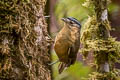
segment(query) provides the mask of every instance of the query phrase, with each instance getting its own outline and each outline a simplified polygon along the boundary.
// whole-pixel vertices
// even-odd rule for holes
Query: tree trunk
[[[49,65],[48,67],[48,63],[50,63],[50,54],[48,54],[48,46],[50,45],[47,29],[47,25],[45,21],[44,12],[44,8],[46,1],[47,0],[12,0],[8,1],[4,0],[1,0],[0,3],[0,80],[51,80],[51,69]]]
[[[108,21],[108,17],[107,4],[107,0],[102,0],[104,1],[100,0],[96,1],[94,0],[95,10],[97,23],[99,23],[99,27],[98,25],[99,29],[99,39],[101,39],[105,41],[108,40],[109,36],[110,38],[110,33],[109,28],[108,30],[106,25],[109,24]],[[101,61],[99,61],[98,71],[101,72],[109,72],[110,70],[108,60],[108,53],[105,52],[107,51],[102,51],[102,50],[98,52],[95,53],[99,54],[95,57],[101,57]]]
[[[90,76],[89,80],[118,80],[119,78],[119,72],[114,66],[115,62],[117,62],[117,59],[118,61],[120,54],[119,56],[120,50],[119,52],[120,48],[120,42],[116,41],[115,40],[115,39],[110,36],[110,33],[111,27],[108,20],[108,12],[107,8],[108,0],[89,0],[89,3],[92,3],[94,6],[95,15],[91,16],[87,21],[84,26],[84,30],[82,31],[81,42],[82,44],[83,42],[83,47],[82,51],[86,58],[86,56],[91,50],[93,53],[95,62],[94,66],[95,64],[97,71],[93,73]]]

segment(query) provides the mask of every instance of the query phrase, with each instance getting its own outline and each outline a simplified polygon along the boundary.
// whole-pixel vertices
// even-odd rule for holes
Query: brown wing
[[[58,67],[59,73],[59,74],[63,72],[64,69],[75,63],[77,55],[79,49],[80,43],[79,39],[76,43],[75,41],[75,44],[70,47],[68,51],[68,62],[61,62]]]
[[[77,55],[80,45],[80,39],[78,37],[78,40],[76,40],[75,44],[73,44],[70,50],[70,53],[68,59],[69,57],[70,64],[74,64],[76,60]]]

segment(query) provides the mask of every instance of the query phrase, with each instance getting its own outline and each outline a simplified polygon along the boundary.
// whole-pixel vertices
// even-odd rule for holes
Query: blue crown
[[[81,26],[80,22],[76,19],[72,17],[70,17],[66,18],[74,22],[80,26],[81,28]]]

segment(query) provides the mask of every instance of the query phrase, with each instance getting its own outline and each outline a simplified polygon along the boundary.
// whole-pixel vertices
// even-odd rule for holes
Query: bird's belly
[[[65,39],[61,40],[57,40],[54,46],[54,49],[58,57],[61,62],[67,62],[68,58],[68,52],[70,44],[68,40],[69,39]]]

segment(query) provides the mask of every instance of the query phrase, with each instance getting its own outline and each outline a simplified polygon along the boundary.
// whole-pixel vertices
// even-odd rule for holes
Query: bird
[[[64,70],[69,67],[70,67],[70,65],[74,64],[76,60],[77,55],[80,45],[80,34],[81,26],[80,22],[76,19],[72,17],[68,17],[60,19],[64,22],[64,26],[63,27],[57,35],[55,39],[54,45],[54,49],[59,59],[60,63],[58,67],[59,74],[61,74],[63,71]]]

